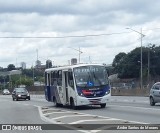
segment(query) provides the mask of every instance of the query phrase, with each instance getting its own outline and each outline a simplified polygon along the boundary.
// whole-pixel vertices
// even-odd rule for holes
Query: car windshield
[[[24,88],[16,88],[16,92],[26,92],[28,91]]]
[[[100,66],[84,66],[82,67],[74,68],[74,72],[76,83],[76,85],[82,87],[95,86],[99,86],[108,84],[107,72],[105,68],[106,67]]]
[[[6,92],[10,91],[7,89],[2,90],[5,92]]]

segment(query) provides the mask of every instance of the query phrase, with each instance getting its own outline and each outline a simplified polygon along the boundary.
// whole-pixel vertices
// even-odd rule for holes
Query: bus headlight
[[[82,97],[84,97],[83,93],[81,92],[79,92],[78,95]]]
[[[110,92],[110,88],[106,93],[105,95],[108,95]]]

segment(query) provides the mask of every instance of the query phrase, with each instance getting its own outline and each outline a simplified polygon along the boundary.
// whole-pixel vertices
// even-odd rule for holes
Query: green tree
[[[134,49],[133,50],[124,56],[119,60],[117,60],[121,57],[121,53],[118,54],[115,58],[113,62],[114,66],[114,72],[118,73],[118,76],[121,78],[138,78],[140,77],[141,63],[141,48],[139,47]],[[153,76],[160,76],[160,46],[158,47],[143,47],[142,50],[143,59],[142,57],[143,72],[143,76],[144,78],[148,76],[148,69],[150,70],[150,75]],[[148,60],[150,60],[150,67],[148,68]]]
[[[113,61],[112,66],[115,67],[121,62],[126,55],[126,53],[122,52],[120,52],[120,53],[116,55]]]
[[[16,69],[14,64],[9,64],[7,68],[8,71],[15,70]]]

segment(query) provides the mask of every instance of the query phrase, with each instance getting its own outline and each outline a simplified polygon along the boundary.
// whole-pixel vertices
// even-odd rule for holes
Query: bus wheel
[[[106,103],[99,105],[102,107],[100,108],[105,108],[106,107]]]
[[[56,107],[59,107],[59,104],[57,102],[56,97],[53,97],[53,102]]]
[[[77,106],[75,106],[73,98],[71,98],[70,101],[71,108],[75,110],[77,109]]]

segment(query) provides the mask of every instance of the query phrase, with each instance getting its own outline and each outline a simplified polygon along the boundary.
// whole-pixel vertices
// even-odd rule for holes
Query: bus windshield
[[[108,77],[107,72],[105,68],[106,67],[100,66],[82,66],[84,67],[80,67],[74,68],[74,71],[73,69],[75,77],[76,85],[80,87],[87,87],[98,86],[107,85],[108,83]]]

